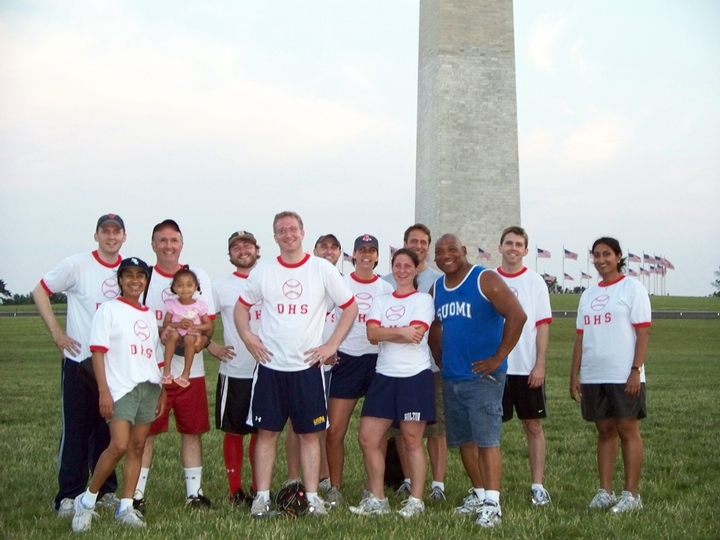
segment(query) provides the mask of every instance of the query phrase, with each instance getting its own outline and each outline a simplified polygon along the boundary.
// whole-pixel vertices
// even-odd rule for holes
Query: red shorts
[[[205,377],[189,378],[191,384],[187,387],[183,388],[176,384],[169,385],[166,389],[167,399],[163,414],[152,422],[149,435],[154,435],[168,431],[170,410],[174,411],[175,420],[177,431],[182,434],[195,435],[201,434],[210,430],[209,411],[205,381]]]

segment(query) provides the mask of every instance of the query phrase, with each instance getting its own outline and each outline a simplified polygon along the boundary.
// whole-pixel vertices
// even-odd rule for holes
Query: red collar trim
[[[411,292],[406,294],[398,294],[395,290],[392,294],[393,297],[401,299],[402,298],[406,298],[414,294],[419,293],[417,292],[419,291],[415,290]]]
[[[301,266],[306,263],[309,259],[311,254],[307,253],[306,253],[302,260],[297,263],[291,264],[284,261],[283,260],[280,255],[277,258],[277,262],[278,260],[279,264],[286,268],[297,268]]]
[[[515,273],[508,273],[504,271],[499,266],[496,270],[500,275],[504,277],[511,278],[517,277],[521,275],[527,271],[527,267],[523,267],[519,272]]]
[[[607,287],[615,284],[619,282],[625,278],[626,276],[622,273],[617,279],[611,282],[606,283],[602,281],[597,284],[601,287]]]
[[[250,276],[249,275],[238,273],[240,272],[237,271],[233,272],[234,277],[235,276],[242,279],[246,279]]]
[[[117,260],[113,263],[111,264],[107,263],[101,259],[97,250],[94,250],[92,253],[93,256],[98,263],[107,268],[117,268],[120,264],[122,260],[122,258],[119,254]]]
[[[168,273],[164,271],[157,265],[155,265],[154,268],[154,272],[156,272],[160,275],[167,278],[172,278],[174,275],[174,273]],[[183,265],[178,265],[177,271],[181,269]]]
[[[351,278],[358,283],[367,284],[373,283],[379,279],[379,276],[375,275],[374,274],[372,278],[368,280],[362,279],[357,276],[355,272],[352,272],[350,275]]]
[[[138,310],[143,312],[148,311],[148,307],[140,304],[132,302],[123,297],[118,297],[117,299],[122,302]]]

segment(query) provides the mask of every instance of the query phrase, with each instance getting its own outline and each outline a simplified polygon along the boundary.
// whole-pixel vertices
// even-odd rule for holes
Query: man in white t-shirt
[[[94,238],[98,245],[97,250],[67,258],[46,274],[32,292],[38,311],[62,357],[62,374],[61,385],[63,422],[61,440],[58,455],[58,479],[59,489],[53,505],[60,518],[74,515],[73,499],[85,491],[90,471],[94,469],[98,459],[110,441],[109,429],[98,408],[99,399],[97,387],[83,378],[80,365],[82,360],[90,357],[89,342],[92,319],[100,304],[119,296],[116,273],[121,260],[119,252],[126,239],[124,221],[117,214],[105,214],[98,219]],[[49,296],[61,292],[67,293],[67,311],[66,332],[61,329],[52,310]],[[118,484],[114,471],[102,486],[98,503],[114,506],[118,501],[114,494]]]
[[[508,367],[503,402],[503,422],[512,419],[514,409],[522,423],[527,438],[531,475],[531,501],[534,506],[547,506],[551,501],[549,494],[543,485],[543,481],[546,447],[542,421],[547,415],[545,397],[545,361],[549,332],[549,324],[553,321],[547,285],[541,276],[523,265],[523,258],[528,252],[528,236],[524,229],[517,225],[504,230],[501,236],[499,251],[502,257],[502,264],[496,270],[519,300],[527,317],[520,339],[508,357]]]
[[[439,368],[431,357],[436,392],[435,396],[436,406],[436,423],[425,427],[424,436],[427,440],[427,449],[430,460],[432,475],[432,481],[430,495],[430,499],[442,501],[446,500],[445,493],[444,478],[447,460],[447,449],[442,391],[443,384]],[[418,291],[427,293],[438,278],[442,276],[440,272],[426,265],[426,261],[432,240],[429,228],[419,222],[408,228],[404,234],[403,247],[413,250],[418,256],[420,263],[418,269]],[[404,481],[397,491],[397,495],[409,495],[411,490],[406,453],[403,440],[399,435],[399,430],[391,429],[390,433],[394,437],[404,473]],[[391,272],[383,278],[395,287],[397,286]]]
[[[253,374],[256,363],[241,341],[234,322],[234,310],[242,287],[260,256],[260,248],[254,235],[247,231],[241,230],[232,233],[228,241],[228,249],[231,264],[235,267],[235,271],[213,281],[213,300],[222,320],[224,347],[211,342],[207,350],[221,360],[217,381],[215,415],[216,427],[224,432],[223,454],[232,502],[236,504],[251,504],[252,497],[242,489],[242,472],[244,452],[244,436],[249,435],[248,452],[252,468],[254,464],[254,451],[257,430],[246,422],[250,404]],[[257,333],[260,324],[261,308],[257,304],[249,310],[251,332]]]
[[[317,433],[327,427],[327,414],[323,374],[318,365],[333,357],[358,313],[354,298],[337,271],[327,260],[304,253],[302,245],[304,234],[302,219],[295,212],[281,212],[273,219],[274,238],[280,249],[280,257],[261,262],[246,281],[235,310],[235,322],[242,340],[258,364],[254,377],[251,409],[248,419],[259,430],[255,456],[257,494],[250,513],[259,518],[271,516],[269,494],[278,438],[289,417],[292,421],[294,430],[299,435],[301,461],[310,513],[317,516],[327,515],[324,501],[317,495],[319,474],[320,448]],[[326,343],[322,339],[328,297],[343,310],[335,331]],[[259,335],[250,332],[248,316],[250,307],[261,302],[262,314]]]
[[[152,459],[155,436],[168,430],[170,410],[174,413],[176,427],[181,436],[181,447],[180,452],[186,484],[186,508],[205,508],[210,506],[210,501],[201,490],[202,468],[202,452],[201,435],[210,429],[203,357],[202,351],[195,355],[190,372],[191,385],[183,388],[176,384],[166,386],[167,400],[165,410],[152,424],[149,436],[146,441],[141,472],[134,498],[136,508],[144,514],[145,502],[144,493]],[[148,289],[146,305],[154,311],[158,327],[162,327],[166,312],[165,301],[177,297],[170,289],[174,274],[183,267],[179,262],[183,246],[183,237],[178,224],[174,220],[168,219],[154,226],[151,245],[157,257]],[[200,290],[197,297],[207,303],[209,319],[214,320],[216,311],[213,300],[211,282],[206,272],[196,267],[189,266],[198,278]],[[184,366],[184,356],[177,351],[172,359],[171,372],[174,377],[180,376]],[[165,351],[160,351],[157,358],[163,358]],[[210,340],[213,329],[205,334]]]

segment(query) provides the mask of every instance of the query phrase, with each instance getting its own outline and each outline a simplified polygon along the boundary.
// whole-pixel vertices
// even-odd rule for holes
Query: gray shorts
[[[136,386],[129,392],[114,403],[114,417],[107,422],[112,422],[120,420],[124,421],[128,421],[133,425],[151,423],[155,418],[155,412],[162,387],[158,384],[145,382]]]
[[[443,390],[447,436],[447,446],[452,447],[461,446],[473,442],[480,448],[499,447],[502,428],[502,421],[503,409],[502,403],[506,374],[495,371],[485,377],[459,381],[453,381],[445,380]]]
[[[634,418],[641,419],[647,417],[645,382],[641,386],[641,393],[637,398],[631,398],[625,392],[625,384],[608,384],[581,384],[581,407],[583,418],[587,421],[596,422],[602,420],[628,418]]]

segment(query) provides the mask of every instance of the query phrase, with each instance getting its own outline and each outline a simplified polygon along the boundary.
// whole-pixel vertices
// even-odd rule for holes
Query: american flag
[[[477,256],[478,259],[484,259],[490,261],[492,257],[493,256],[489,253],[485,251],[480,247],[478,247],[477,250],[478,251]]]
[[[345,252],[343,252],[343,261],[346,262],[352,263],[353,259],[351,255],[350,255]]]
[[[556,277],[546,273],[545,273],[541,276],[546,280],[544,281],[551,282],[556,281]]]
[[[537,248],[537,258],[551,258],[551,254],[549,251],[541,249],[542,248]]]
[[[564,279],[567,280],[574,281],[574,278],[568,274],[566,273],[564,273]]]
[[[586,272],[581,271],[581,279],[592,279],[592,276],[588,274],[584,273]]]
[[[642,261],[640,257],[634,254],[630,253],[628,253],[628,261],[631,262],[637,263],[641,263]]]
[[[649,271],[643,267],[642,266],[639,270],[640,275],[649,276],[650,276],[650,271]]]
[[[638,277],[639,275],[636,271],[632,269],[628,269],[628,275],[634,277]]]
[[[592,250],[589,249],[588,252],[589,250],[589,260],[593,260],[594,258],[594,256]]]
[[[644,262],[649,264],[653,264],[657,261],[655,261],[655,257],[647,254],[643,254],[643,258]]]
[[[392,246],[389,246],[390,252],[390,256],[391,260],[392,258],[397,251],[399,249]]]
[[[577,260],[578,258],[578,254],[570,251],[566,249],[564,249],[564,258],[573,260]]]
[[[660,261],[663,266],[668,269],[674,270],[675,268],[673,264],[670,261],[663,257],[660,257]]]

